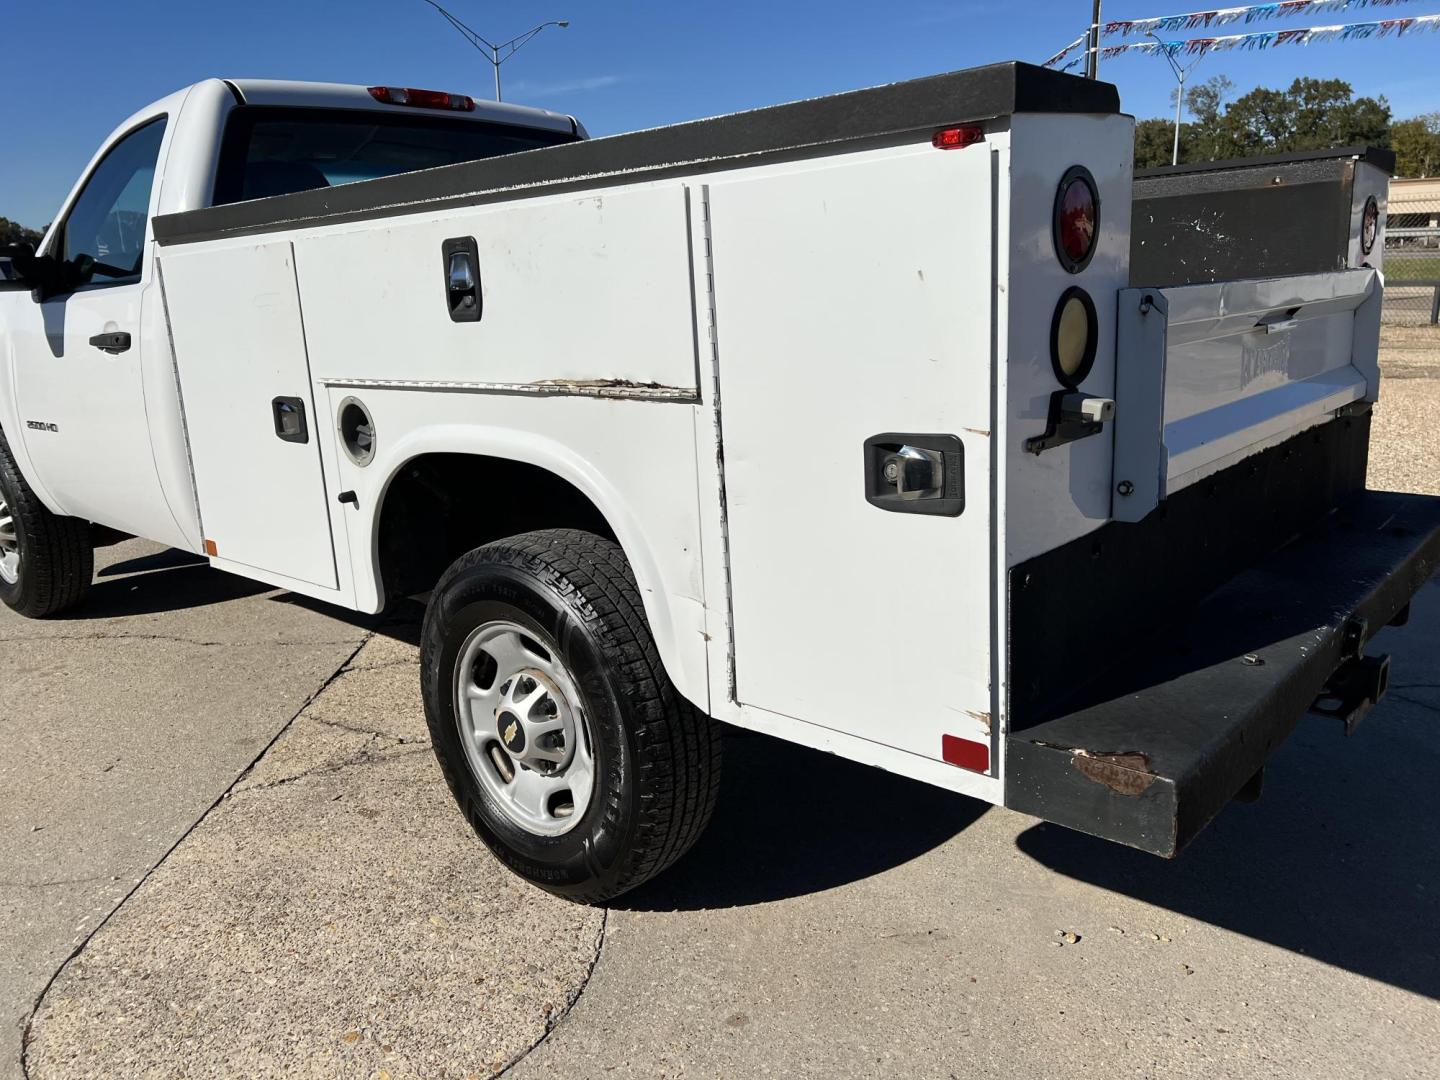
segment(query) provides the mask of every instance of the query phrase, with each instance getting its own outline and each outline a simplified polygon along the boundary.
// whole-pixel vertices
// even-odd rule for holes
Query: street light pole
[[[1149,35],[1160,47],[1158,51],[1165,58],[1177,80],[1175,129],[1172,156],[1172,165],[1177,165],[1184,100],[1185,83],[1189,73],[1204,56],[1204,51],[1200,52],[1188,66],[1180,64],[1153,31]]]
[[[1185,69],[1180,69],[1178,73],[1176,101],[1176,113],[1174,137],[1172,156],[1172,165],[1178,165],[1178,157],[1183,104],[1184,100],[1184,89],[1186,73]],[[497,80],[498,78],[498,66],[497,68]]]
[[[550,26],[566,28],[570,25],[568,20],[553,20],[545,22],[508,41],[496,44],[490,41],[464,23],[434,0],[423,0],[434,8],[493,65],[496,102],[502,101],[501,65],[538,34]]]

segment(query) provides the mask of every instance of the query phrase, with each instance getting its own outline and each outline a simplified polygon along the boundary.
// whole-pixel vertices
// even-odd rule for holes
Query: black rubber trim
[[[1358,160],[1382,169],[1393,177],[1395,169],[1395,153],[1388,148],[1360,145],[1336,148],[1195,163],[1175,166],[1162,166],[1134,172],[1136,179],[1289,164],[1325,160],[1347,161]]]
[[[1119,97],[1113,85],[1010,62],[634,133],[582,141],[459,165],[155,218],[153,236],[163,245],[393,216],[613,184],[617,175],[632,179],[703,173],[776,156],[800,156],[915,136],[928,141],[936,128],[1023,113],[1118,113]]]
[[[246,101],[238,86],[230,80],[222,80],[231,93],[236,105],[245,105]]]

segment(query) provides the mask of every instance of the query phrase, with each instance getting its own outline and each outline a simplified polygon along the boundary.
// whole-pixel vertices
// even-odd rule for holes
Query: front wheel
[[[5,436],[0,432],[0,601],[20,614],[34,619],[55,615],[78,604],[92,583],[94,555],[89,523],[75,518],[57,516],[41,503],[15,465]]]
[[[629,565],[617,544],[577,530],[550,530],[517,536],[474,550],[453,563],[436,586],[426,613],[421,653],[424,703],[435,752],[453,795],[478,835],[509,868],[540,887],[582,902],[602,902],[637,886],[667,868],[693,844],[712,813],[718,788],[720,755],[718,726],[680,697],[661,666]]]

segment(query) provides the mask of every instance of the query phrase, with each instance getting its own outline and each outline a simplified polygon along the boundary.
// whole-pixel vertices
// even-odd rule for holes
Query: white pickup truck
[[[97,536],[138,535],[208,556],[213,566],[362,612],[425,595],[421,689],[439,763],[466,818],[505,863],[539,886],[590,902],[644,882],[686,851],[717,797],[721,723],[765,732],[1168,856],[1232,800],[1257,793],[1266,758],[1308,710],[1356,721],[1385,691],[1387,660],[1364,653],[1368,638],[1403,615],[1440,556],[1440,499],[1365,490],[1370,404],[1376,400],[1385,157],[1359,151],[1133,177],[1131,125],[1111,85],[1005,64],[594,141],[569,116],[411,88],[213,80],[194,85],[127,119],[94,157],[37,251],[9,249],[0,294],[0,598],[25,615],[47,617],[84,601]]]

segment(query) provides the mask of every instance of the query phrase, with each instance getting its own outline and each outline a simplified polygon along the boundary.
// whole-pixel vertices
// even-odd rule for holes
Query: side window
[[[62,256],[68,262],[85,255],[94,260],[93,281],[98,284],[119,284],[139,280],[144,253],[150,200],[166,120],[162,117],[134,130],[113,146],[93,171],[66,218],[61,236]]]

